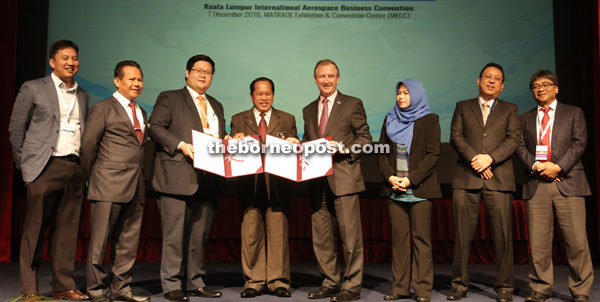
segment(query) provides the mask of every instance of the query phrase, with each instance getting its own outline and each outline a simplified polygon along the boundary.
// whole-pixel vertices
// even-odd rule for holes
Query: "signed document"
[[[333,174],[332,163],[332,155],[329,151],[329,145],[330,137],[318,139],[300,144],[292,144],[289,142],[273,136],[267,135],[265,150],[265,157],[264,172],[292,180],[297,182],[329,175]]]
[[[199,169],[225,177],[233,177],[259,173],[263,172],[260,143],[257,135],[251,136],[246,136],[243,140],[239,141],[236,139],[222,140],[198,131],[192,130],[192,142],[195,150],[193,163],[195,168]]]

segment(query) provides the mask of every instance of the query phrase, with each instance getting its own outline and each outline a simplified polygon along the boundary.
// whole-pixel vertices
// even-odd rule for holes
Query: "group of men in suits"
[[[514,268],[512,232],[512,203],[515,184],[511,155],[515,153],[528,170],[523,192],[526,207],[530,246],[530,263],[529,284],[532,291],[525,301],[539,302],[551,300],[553,282],[552,259],[552,241],[554,218],[558,222],[564,239],[570,268],[569,285],[574,302],[588,302],[593,280],[593,269],[585,227],[585,196],[591,195],[581,160],[587,140],[587,131],[582,109],[558,102],[556,96],[558,92],[558,78],[552,71],[540,70],[532,75],[529,85],[537,105],[536,109],[527,112],[519,118],[517,106],[497,98],[504,88],[504,72],[500,65],[490,62],[481,71],[477,81],[479,97],[457,103],[451,125],[451,143],[459,155],[459,159],[453,182],[453,215],[455,230],[455,244],[452,267],[451,290],[447,296],[447,300],[459,300],[466,297],[469,284],[467,266],[473,237],[482,199],[491,222],[494,241],[498,273],[494,286],[497,302],[513,301]]]
[[[37,274],[45,231],[50,227],[53,231],[51,247],[54,299],[74,300],[146,302],[151,298],[135,295],[131,289],[132,278],[130,272],[136,257],[145,200],[144,149],[148,136],[156,143],[155,169],[151,184],[160,197],[158,202],[163,230],[163,253],[160,275],[165,298],[172,301],[188,301],[190,296],[210,298],[222,296],[220,292],[209,290],[204,281],[204,251],[223,178],[193,168],[194,148],[191,142],[192,129],[223,139],[232,139],[225,131],[225,118],[222,104],[206,93],[211,84],[215,68],[214,60],[205,55],[195,55],[188,60],[185,73],[186,85],[183,89],[163,92],[159,95],[151,117],[135,102],[143,89],[143,75],[140,65],[133,61],[121,61],[115,67],[113,81],[117,91],[111,97],[93,105],[88,113],[89,94],[77,84],[74,78],[79,69],[78,46],[70,40],[54,42],[50,49],[50,66],[54,69],[50,76],[24,83],[16,99],[9,128],[16,166],[22,171],[28,195],[28,209],[21,247],[21,291],[28,302],[42,301],[38,291]],[[311,181],[315,246],[324,280],[320,291],[308,294],[310,299],[330,297],[334,301],[358,300],[360,294],[363,262],[360,217],[357,192],[365,189],[358,155],[340,151],[334,158],[334,176]],[[250,298],[268,292],[279,297],[290,297],[290,280],[287,213],[289,202],[289,181],[272,175],[260,174],[240,178],[240,198],[244,211],[242,226],[242,264],[246,282],[241,297]],[[361,100],[338,93],[339,70],[333,61],[323,60],[316,65],[314,77],[320,91],[320,97],[305,109],[305,141],[330,136],[336,142],[367,144],[372,142]],[[276,135],[292,143],[299,143],[294,116],[273,108],[275,86],[272,80],[261,76],[250,84],[251,109],[234,116],[231,125],[233,138],[241,139],[246,135],[259,135],[263,144],[267,135]],[[77,290],[73,277],[75,252],[81,208],[87,181],[87,198],[91,200],[91,231],[86,268],[88,296]],[[340,226],[348,267],[343,278],[338,267],[334,226],[336,217]],[[109,265],[103,264],[109,242],[111,247]]]
[[[164,297],[171,301],[188,301],[190,296],[213,298],[223,295],[205,286],[204,251],[223,178],[193,168],[192,129],[221,139],[242,138],[247,135],[258,135],[262,144],[268,135],[276,135],[292,143],[299,143],[294,116],[273,107],[275,85],[271,79],[261,76],[250,83],[251,109],[232,116],[231,136],[226,133],[223,105],[206,92],[211,85],[215,67],[214,61],[206,55],[195,55],[187,61],[184,88],[160,93],[149,121],[146,113],[135,101],[144,88],[141,66],[132,60],[119,62],[114,71],[115,94],[88,109],[89,94],[73,79],[79,68],[78,47],[72,41],[63,40],[54,43],[49,50],[52,75],[24,83],[16,99],[9,128],[16,167],[21,169],[28,196],[28,208],[21,245],[20,265],[22,297],[29,302],[41,301],[36,280],[45,230],[52,228],[51,250],[54,299],[109,301],[146,302],[151,299],[133,294],[130,273],[137,251],[145,198],[144,147],[149,136],[156,144],[155,167],[151,185],[160,196],[158,202],[163,230],[163,254],[160,273]],[[453,184],[453,211],[456,239],[452,270],[452,289],[446,298],[458,301],[466,296],[469,285],[467,266],[470,247],[482,198],[491,219],[498,262],[498,276],[494,286],[498,302],[513,301],[513,269],[511,207],[515,184],[510,156],[515,152],[529,170],[523,193],[526,203],[531,249],[530,295],[526,301],[547,301],[551,299],[552,284],[551,241],[554,216],[558,221],[566,244],[570,270],[569,282],[574,302],[589,301],[593,272],[585,229],[585,197],[591,193],[580,161],[588,138],[582,109],[557,102],[558,80],[554,73],[544,70],[536,72],[529,83],[538,107],[519,118],[516,105],[497,99],[504,86],[504,74],[501,65],[490,63],[483,68],[477,80],[480,97],[457,103],[452,121],[451,142],[460,156]],[[333,156],[333,175],[309,180],[313,246],[323,280],[319,290],[308,294],[309,299],[329,298],[333,301],[354,301],[360,299],[363,270],[363,245],[358,192],[365,190],[358,154],[339,146]],[[241,298],[252,298],[267,292],[278,297],[291,297],[288,236],[289,180],[265,173],[240,177],[239,184],[242,207],[242,264],[245,282]],[[333,146],[367,145],[372,141],[362,100],[337,91],[340,75],[339,68],[332,60],[324,59],[315,64],[314,75],[319,97],[303,109],[304,142],[330,136]],[[86,270],[88,295],[77,290],[73,277],[75,247],[86,182],[91,206],[91,232]],[[342,275],[337,257],[336,226],[341,236],[346,264]],[[108,268],[103,264],[109,240],[111,248]]]

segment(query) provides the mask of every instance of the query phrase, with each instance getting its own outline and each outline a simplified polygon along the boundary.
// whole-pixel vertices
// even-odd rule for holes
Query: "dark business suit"
[[[399,202],[389,199],[390,220],[392,227],[392,263],[393,279],[391,293],[406,296],[410,296],[410,284],[411,278],[416,297],[430,297],[433,284],[433,263],[431,247],[431,219],[432,199],[442,198],[436,167],[440,153],[440,131],[438,115],[431,113],[419,119],[414,122],[413,133],[410,152],[408,177],[414,196],[428,200],[413,203],[405,202]],[[379,142],[388,146],[390,152],[377,154],[379,167],[384,180],[384,194],[389,197],[393,188],[387,179],[398,174],[396,164],[397,159],[396,144],[389,139],[386,129],[387,116],[383,124]]]
[[[590,295],[593,279],[593,269],[586,232],[586,221],[585,196],[591,195],[581,158],[584,152],[587,140],[587,128],[582,110],[578,107],[557,103],[554,121],[551,130],[551,146],[552,162],[560,166],[562,170],[559,176],[565,179],[559,182],[547,181],[540,177],[539,173],[531,170],[535,162],[535,152],[539,134],[537,127],[538,113],[536,108],[521,115],[522,139],[516,153],[527,170],[527,179],[523,186],[523,197],[526,201],[526,205],[530,246],[530,286],[532,290],[551,296],[553,283],[552,256],[552,248],[554,221],[555,216],[560,227],[570,268],[569,287],[573,295]]]
[[[272,292],[279,287],[290,288],[289,248],[288,241],[288,217],[290,180],[266,173],[238,177],[238,184],[239,198],[242,204],[243,217],[241,229],[242,251],[241,255],[245,281],[244,288],[252,288],[260,292],[265,285]],[[298,138],[294,115],[272,108],[266,134],[276,136],[283,131],[286,138],[291,137]],[[241,132],[245,135],[256,135],[260,133],[253,109],[234,115],[231,122],[231,136]]]
[[[82,165],[89,182],[87,198],[91,200],[90,238],[86,268],[88,294],[92,297],[107,295],[109,287],[105,280],[111,280],[110,291],[113,298],[119,297],[130,291],[132,279],[130,271],[135,261],[140,234],[146,190],[143,170],[144,158],[144,148],[147,138],[147,113],[142,109],[142,122],[144,135],[142,141],[138,140],[133,124],[125,109],[116,98],[111,97],[92,106],[87,119],[87,127],[82,138]],[[108,272],[103,265],[109,239],[111,243],[110,262],[111,266]]]
[[[204,278],[204,251],[223,178],[194,168],[193,161],[177,149],[180,142],[192,143],[191,130],[203,131],[202,123],[196,106],[187,88],[163,92],[158,97],[150,119],[149,136],[156,144],[155,166],[152,184],[155,191],[161,193],[159,205],[163,230],[163,239],[161,273],[162,290],[166,293],[177,289],[190,290],[205,287]],[[209,103],[218,119],[218,127],[221,140],[226,135],[223,107],[217,100],[206,94]]]
[[[51,76],[26,82],[22,85],[14,105],[9,128],[10,136],[16,168],[21,169],[28,196],[28,207],[20,250],[20,262],[21,292],[37,291],[37,272],[40,262],[40,256],[46,229],[51,225],[54,229],[50,250],[53,278],[53,288],[56,292],[72,290],[76,288],[73,278],[74,262],[81,207],[85,186],[85,176],[77,157],[72,156],[69,160],[52,156],[56,149],[58,135],[61,130],[60,125],[61,114],[56,88]],[[80,132],[83,133],[89,101],[89,93],[79,86],[76,93],[77,105],[80,121]]]
[[[357,193],[365,189],[363,177],[361,171],[359,153],[351,153],[346,155],[337,153],[333,156],[333,174],[326,177],[322,177],[309,182],[312,212],[312,226],[313,246],[320,270],[323,277],[322,287],[346,290],[356,293],[360,293],[362,281],[363,265],[363,242],[359,199]],[[334,101],[324,133],[325,137],[330,136],[333,141],[342,142],[348,149],[354,144],[361,145],[370,144],[372,139],[367,122],[366,112],[360,99],[345,95],[338,91],[337,97]],[[303,141],[310,141],[320,138],[318,120],[318,108],[319,98],[303,108],[304,130]],[[344,245],[344,252],[346,263],[346,268],[342,278],[337,260],[337,254],[335,234],[336,218]]]
[[[453,257],[452,280],[452,287],[464,291],[468,289],[469,281],[467,268],[472,240],[477,222],[482,197],[492,225],[498,272],[494,287],[497,292],[503,290],[513,293],[514,269],[512,239],[512,204],[515,187],[513,166],[510,157],[517,147],[520,133],[520,127],[517,106],[511,103],[496,99],[489,113],[485,127],[478,98],[457,102],[452,121],[450,142],[459,155],[453,182],[453,211],[455,231],[455,245]],[[478,154],[489,154],[494,160],[491,166],[493,178],[485,181],[471,166],[471,159]]]

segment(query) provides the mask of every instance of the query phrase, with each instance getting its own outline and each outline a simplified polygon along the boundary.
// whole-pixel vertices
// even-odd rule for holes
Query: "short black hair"
[[[124,74],[122,69],[126,66],[137,67],[135,68],[139,69],[142,76],[143,78],[143,73],[140,65],[136,62],[132,60],[125,60],[118,63],[117,64],[114,70],[114,77],[116,78],[123,79]]]
[[[191,71],[191,70],[196,62],[201,61],[205,61],[211,64],[212,68],[212,73],[214,74],[216,70],[215,69],[215,64],[213,60],[208,56],[206,55],[201,54],[193,56],[187,61],[186,70]]]
[[[273,95],[275,92],[275,86],[272,80],[266,77],[258,77],[251,82],[250,87],[250,94],[254,94],[253,93],[255,89],[255,83],[259,82],[260,81],[268,81],[271,85]]]
[[[496,63],[491,62],[487,64],[481,69],[479,76],[480,78],[483,74],[484,70],[488,68],[488,67],[492,67],[496,68],[500,70],[502,74],[502,83],[504,83],[505,78],[502,66]]]
[[[315,77],[316,75],[316,71],[319,66],[329,65],[330,64],[334,65],[337,71],[338,76],[340,76],[340,72],[338,67],[336,63],[333,61],[329,59],[323,59],[319,61],[318,61],[316,65],[315,64],[314,73]]]
[[[62,49],[71,47],[72,48],[78,53],[78,46],[73,42],[69,40],[61,40],[53,43],[50,47],[49,52],[49,56],[50,58],[54,58],[54,57],[58,51]]]
[[[531,77],[529,83],[529,88],[532,89],[533,82],[541,78],[546,78],[553,82],[553,83],[557,88],[559,85],[558,78],[556,74],[553,72],[549,70],[537,70]]]

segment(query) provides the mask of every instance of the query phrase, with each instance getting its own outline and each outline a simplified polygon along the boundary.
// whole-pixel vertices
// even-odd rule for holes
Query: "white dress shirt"
[[[77,95],[78,85],[75,81],[73,87],[67,89],[65,83],[52,72],[51,77],[55,86],[59,103],[60,117],[60,126],[55,151],[53,152],[53,156],[66,156],[71,154],[80,155],[81,137],[81,129],[79,107],[77,100]]]

